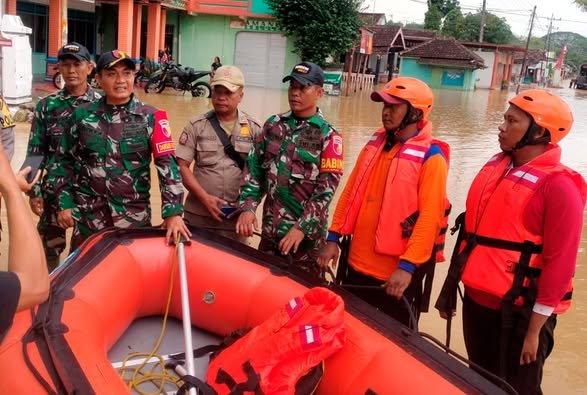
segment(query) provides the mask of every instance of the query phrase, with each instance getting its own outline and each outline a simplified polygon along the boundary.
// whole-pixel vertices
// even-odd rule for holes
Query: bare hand
[[[176,215],[165,218],[161,227],[167,229],[166,236],[166,244],[169,245],[172,240],[174,241],[179,239],[179,236],[182,235],[186,239],[191,239],[191,233],[182,218],[178,215]]]
[[[32,211],[35,215],[39,216],[42,214],[43,210],[44,202],[42,197],[33,197],[29,198],[29,204]]]
[[[237,221],[236,228],[236,233],[243,236],[248,237],[253,236],[253,232],[258,230],[258,222],[255,213],[248,211],[243,211],[240,215]]]
[[[59,211],[57,217],[57,222],[60,227],[64,229],[67,229],[74,226],[74,221],[72,215],[72,209],[67,209],[65,210]]]
[[[202,201],[203,204],[210,214],[213,219],[220,222],[223,220],[223,214],[219,207],[229,204],[224,200],[212,195],[208,194]]]
[[[289,231],[280,241],[278,247],[282,255],[288,255],[293,249],[293,253],[296,253],[300,244],[306,235],[299,229],[294,226]]]
[[[340,253],[340,249],[337,243],[329,240],[320,252],[317,258],[317,263],[322,269],[326,269],[332,260],[333,268],[336,268],[337,263]]]
[[[404,291],[406,290],[410,283],[412,279],[412,274],[402,269],[397,268],[392,274],[388,281],[382,286],[385,287],[387,294],[394,297],[399,300],[403,295]]]
[[[26,192],[30,191],[39,178],[41,173],[38,169],[33,180],[31,183],[28,183],[26,179],[27,175],[33,170],[29,165],[27,167],[19,171],[15,176],[19,187],[22,192]]]
[[[523,346],[520,357],[520,365],[530,364],[536,361],[538,347],[539,345],[539,331],[535,334],[528,332],[525,337]]]

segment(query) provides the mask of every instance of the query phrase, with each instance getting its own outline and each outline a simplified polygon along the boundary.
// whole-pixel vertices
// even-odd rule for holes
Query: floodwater
[[[447,91],[435,91],[435,105],[430,117],[433,123],[436,136],[445,140],[451,145],[451,160],[448,184],[448,194],[453,204],[453,213],[451,221],[464,209],[464,202],[468,188],[477,171],[499,148],[497,141],[497,127],[507,106],[507,99],[512,96],[513,92],[479,90],[466,93]],[[587,232],[584,228],[575,278],[574,304],[572,310],[558,319],[555,348],[545,367],[543,387],[546,394],[555,394],[587,393],[587,378],[583,372],[587,362],[587,297]],[[374,130],[380,126],[381,105],[370,102],[368,91],[359,91],[349,97],[326,97],[321,100],[320,107],[328,120],[343,133],[345,148],[345,175],[334,201],[339,195],[360,150]],[[587,176],[587,157],[582,144],[587,143],[587,91],[560,89],[558,93],[569,103],[574,112],[575,124],[571,133],[562,142],[564,163]],[[142,100],[157,107],[167,110],[176,142],[185,125],[191,117],[208,111],[212,107],[208,99],[192,98],[190,94],[184,95],[168,89],[161,94],[145,94],[141,91],[137,93]],[[288,109],[286,91],[247,88],[241,108],[262,120],[272,114]],[[419,329],[444,341],[445,331],[444,323],[434,311],[422,316]],[[17,169],[24,157],[29,128],[29,124],[18,124],[17,129],[16,153],[12,165]],[[453,327],[452,346],[458,353],[465,354],[459,313]],[[438,265],[432,300],[434,301],[446,272],[447,264]],[[160,199],[156,182],[153,191],[154,224],[160,221]],[[455,236],[448,236],[447,251],[451,251]],[[7,255],[7,240],[2,240],[1,253]],[[6,225],[6,216],[3,210],[2,221]]]

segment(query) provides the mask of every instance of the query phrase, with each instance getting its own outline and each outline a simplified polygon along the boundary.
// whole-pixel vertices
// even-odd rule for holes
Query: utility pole
[[[525,68],[528,55],[528,50],[529,44],[531,37],[536,10],[536,6],[534,6],[532,14],[531,19],[530,27],[526,44],[524,57],[523,60],[521,67],[518,83],[516,90],[516,94],[520,93],[519,92],[520,84],[523,77],[525,73]]]
[[[552,26],[554,15],[552,13],[551,17],[548,30],[547,37],[544,48],[545,54],[542,65],[541,70],[541,77],[543,81],[543,82],[546,86],[546,79],[544,73],[545,73],[546,65],[548,62],[549,58],[548,51],[549,53],[550,41],[550,36],[552,32]]]
[[[484,35],[484,31],[486,16],[486,0],[483,0],[483,4],[481,14],[481,23],[480,28],[479,41],[480,43],[483,42]]]

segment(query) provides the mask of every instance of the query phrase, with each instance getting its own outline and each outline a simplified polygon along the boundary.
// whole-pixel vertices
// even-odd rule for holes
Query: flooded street
[[[451,223],[463,209],[468,188],[477,171],[499,148],[497,141],[497,127],[507,106],[507,100],[514,92],[478,90],[473,92],[435,91],[435,104],[430,117],[433,123],[436,136],[447,141],[451,146],[451,159],[447,193],[453,205]],[[560,316],[556,330],[554,351],[546,363],[543,384],[545,394],[587,393],[587,376],[583,373],[587,362],[587,297],[587,229],[584,229],[575,278],[575,290],[573,294],[573,307],[567,314]],[[361,149],[375,129],[380,126],[381,104],[374,103],[369,100],[369,92],[358,92],[352,97],[326,97],[321,100],[320,107],[328,120],[343,133],[345,148],[345,174],[335,199],[337,199]],[[562,142],[564,163],[587,177],[587,158],[584,145],[587,141],[587,91],[563,89],[557,91],[570,105],[574,112],[575,124],[570,134]],[[184,126],[192,116],[203,113],[212,108],[208,99],[196,99],[168,89],[160,95],[155,94],[145,95],[141,89],[138,95],[144,101],[157,107],[167,110],[176,142]],[[241,108],[262,120],[275,113],[288,109],[286,92],[282,91],[247,88]],[[444,342],[445,331],[444,324],[435,311],[422,315],[420,330],[431,334]],[[17,129],[16,154],[13,160],[13,167],[18,168],[24,158],[30,124],[18,124]],[[462,355],[466,355],[462,338],[460,311],[453,326],[452,347]],[[447,269],[447,263],[438,266],[432,299],[434,303]],[[160,201],[157,184],[153,183],[153,203],[154,223],[160,222]],[[7,240],[6,236],[0,248],[5,262],[7,252]],[[447,237],[447,252],[451,251],[456,235]],[[2,210],[2,222],[6,225],[6,215]]]

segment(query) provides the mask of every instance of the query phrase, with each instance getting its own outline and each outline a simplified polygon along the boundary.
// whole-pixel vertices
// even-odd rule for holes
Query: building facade
[[[209,70],[215,56],[219,56],[223,64],[234,64],[242,68],[248,85],[268,87],[281,87],[281,79],[299,59],[293,52],[293,43],[279,32],[272,18],[270,9],[264,0],[163,0],[159,1],[133,0],[7,0],[6,12],[20,15],[25,25],[32,28],[31,43],[33,50],[33,73],[36,79],[49,78],[55,71],[57,51],[62,44],[62,9],[67,8],[67,41],[76,41],[86,46],[96,58],[102,53],[115,49],[120,49],[130,54],[138,63],[140,59],[158,60],[158,51],[167,48],[178,63],[200,70]]]

